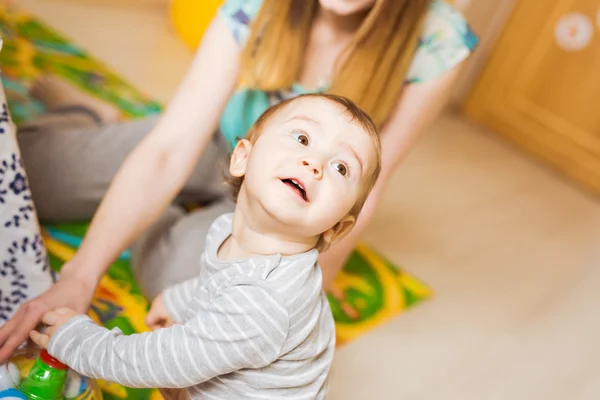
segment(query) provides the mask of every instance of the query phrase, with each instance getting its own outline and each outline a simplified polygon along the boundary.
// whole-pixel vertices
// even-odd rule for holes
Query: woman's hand
[[[16,348],[20,346],[28,337],[31,331],[35,329],[46,313],[52,310],[66,307],[81,313],[85,313],[89,307],[95,290],[95,284],[75,274],[65,273],[56,284],[37,297],[32,299],[21,305],[16,314],[0,328],[0,364],[6,362]]]

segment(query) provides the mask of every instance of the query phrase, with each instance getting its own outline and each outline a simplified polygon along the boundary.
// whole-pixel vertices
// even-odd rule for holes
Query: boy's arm
[[[189,387],[228,373],[245,368],[260,368],[268,365],[278,358],[289,329],[289,319],[287,311],[281,302],[266,288],[252,284],[240,284],[224,289],[214,300],[201,306],[195,318],[184,324],[154,331],[126,336],[118,329],[108,330],[97,325],[85,316],[72,317],[52,335],[48,347],[49,353],[82,375],[114,382],[131,387],[151,387],[174,388]]]

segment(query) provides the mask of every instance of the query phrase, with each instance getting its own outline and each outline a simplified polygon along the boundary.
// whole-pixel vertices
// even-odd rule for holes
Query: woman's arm
[[[108,265],[160,216],[181,189],[189,177],[201,154],[217,128],[219,117],[236,85],[239,66],[240,49],[224,22],[217,17],[207,32],[190,69],[162,117],[153,130],[127,158],[117,174],[95,216],[80,249],[65,271],[75,269],[97,282],[104,273]]]
[[[381,132],[382,162],[382,170],[379,178],[361,212],[356,224],[348,235],[338,242],[334,244],[320,256],[320,261],[323,271],[323,288],[328,289],[338,272],[342,269],[375,212],[378,202],[382,195],[384,189],[396,168],[404,158],[417,138],[424,133],[433,121],[437,118],[447,102],[452,88],[457,78],[460,67],[456,66],[429,82],[411,84],[406,87],[400,97],[397,105]]]
[[[68,307],[83,313],[89,306],[95,287],[113,260],[139,236],[143,231],[157,219],[183,186],[217,126],[220,115],[237,82],[241,49],[223,20],[217,16],[207,31],[193,63],[174,97],[157,125],[129,156],[122,165],[93,219],[89,230],[75,257],[65,265],[59,282],[40,296],[22,305],[14,317],[0,328],[0,363],[4,362],[15,348],[26,339],[28,334],[37,324],[45,312],[60,307]]]

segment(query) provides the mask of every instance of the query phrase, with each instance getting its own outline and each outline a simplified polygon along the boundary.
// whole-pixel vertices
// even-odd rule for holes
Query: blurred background
[[[387,258],[407,269],[431,288],[431,298],[339,348],[332,372],[330,399],[534,399],[555,400],[600,398],[600,318],[596,309],[600,301],[600,117],[600,2],[588,0],[455,0],[482,42],[464,67],[446,111],[419,143],[397,172],[364,239]],[[205,6],[208,15],[214,2],[199,0],[188,8],[167,0],[15,0],[13,5],[35,16],[110,67],[147,96],[164,104],[170,99],[193,57],[193,45],[203,26],[181,27],[192,11]]]

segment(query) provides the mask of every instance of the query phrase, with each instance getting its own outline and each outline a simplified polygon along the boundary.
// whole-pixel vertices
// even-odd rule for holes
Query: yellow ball
[[[223,0],[173,0],[171,6],[170,14],[172,23],[178,36],[190,47],[195,48],[198,46],[205,31],[208,27],[211,21],[216,14],[218,7],[222,4]]]

